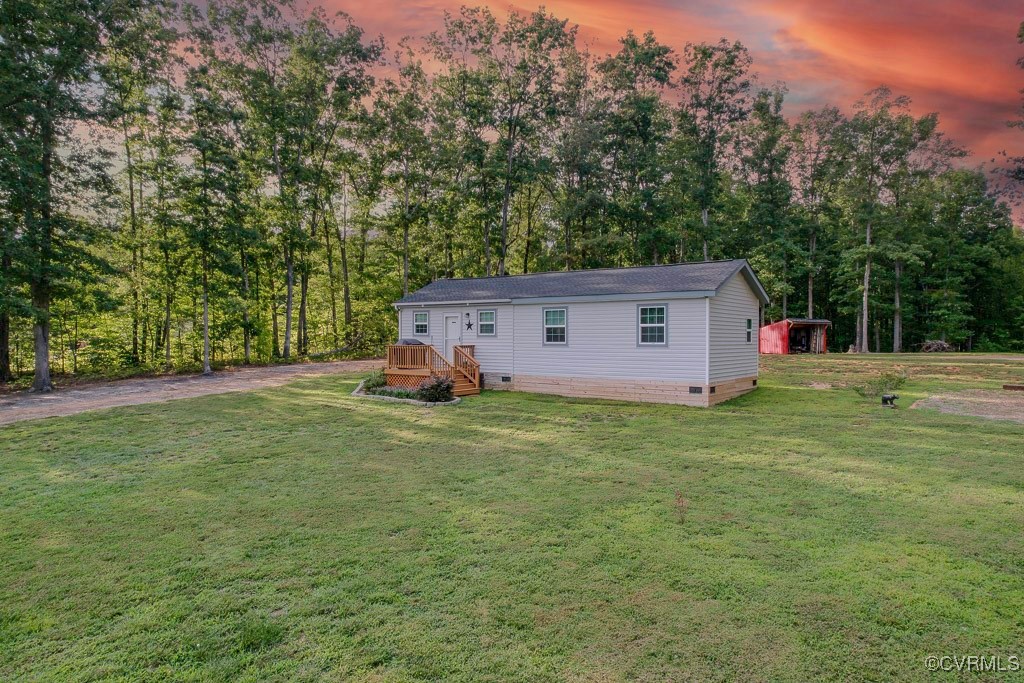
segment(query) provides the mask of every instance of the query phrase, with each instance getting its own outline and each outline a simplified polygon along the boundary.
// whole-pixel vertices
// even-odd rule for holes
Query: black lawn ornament
[[[895,409],[896,408],[895,401],[900,397],[895,394],[884,394],[881,398],[881,402],[883,407]]]

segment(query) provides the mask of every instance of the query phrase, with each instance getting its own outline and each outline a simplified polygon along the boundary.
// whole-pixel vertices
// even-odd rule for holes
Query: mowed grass
[[[0,680],[361,681],[689,681],[931,680],[926,655],[1024,655],[1024,430],[1017,424],[907,409],[913,400],[942,389],[989,387],[1024,376],[1024,356],[856,357],[768,358],[758,391],[710,410],[493,392],[436,410],[352,398],[356,377],[319,378],[263,392],[214,396],[0,427]],[[855,383],[896,364],[912,371],[897,412],[885,410],[849,389],[812,389],[810,383]],[[677,492],[689,502],[685,518],[675,503]]]

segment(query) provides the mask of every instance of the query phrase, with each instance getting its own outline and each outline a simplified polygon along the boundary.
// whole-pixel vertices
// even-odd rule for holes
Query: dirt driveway
[[[210,376],[195,375],[130,379],[89,385],[43,394],[21,392],[0,396],[0,426],[24,420],[76,414],[82,412],[119,406],[134,405],[231,392],[252,390],[279,386],[300,378],[352,372],[367,372],[384,364],[382,360],[359,360],[302,364],[242,369],[218,372]]]

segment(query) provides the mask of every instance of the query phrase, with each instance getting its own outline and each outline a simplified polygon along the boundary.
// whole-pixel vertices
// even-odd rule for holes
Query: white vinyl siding
[[[458,315],[461,325],[460,344],[473,344],[483,372],[498,375],[624,379],[700,385],[757,375],[758,300],[742,274],[738,274],[723,285],[714,297],[590,302],[519,304],[445,304],[399,308],[399,337],[416,339],[443,350],[444,315]],[[640,344],[640,308],[664,307],[665,344]],[[565,310],[565,343],[545,343],[545,310]],[[413,334],[415,311],[430,311],[430,335],[420,337]],[[495,335],[480,334],[480,312],[494,310]],[[473,330],[466,329],[467,313],[476,323]],[[751,341],[747,343],[747,319],[751,320]]]
[[[511,306],[514,317],[514,371],[516,375],[605,378],[646,379],[664,381],[676,380],[703,384],[705,372],[705,299],[675,299],[666,303],[666,344],[637,345],[638,301],[573,302],[567,306],[566,328],[567,344],[544,344],[544,311],[562,307],[538,304],[523,304]]]
[[[710,335],[709,374],[712,382],[756,376],[758,372],[758,333],[757,324],[759,308],[759,301],[742,274],[736,274],[720,287],[716,295],[710,299]],[[749,343],[747,323],[748,318],[751,322]]]
[[[443,323],[444,315],[455,315],[460,318],[461,328],[460,344],[475,345],[475,356],[481,364],[482,372],[512,374],[513,315],[510,304],[495,304],[479,310],[491,310],[495,312],[495,335],[479,335],[476,324],[473,330],[466,329],[465,322],[467,312],[473,319],[479,307],[475,305],[448,305],[440,304],[423,307],[403,307],[399,309],[399,338],[414,338],[426,344],[430,344],[440,351],[444,350]],[[413,335],[413,320],[414,312],[428,310],[431,318],[431,334],[425,337]]]

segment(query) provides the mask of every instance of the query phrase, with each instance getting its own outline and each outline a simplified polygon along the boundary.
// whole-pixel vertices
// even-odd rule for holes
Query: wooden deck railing
[[[426,369],[433,375],[451,377],[452,365],[431,345],[389,345],[388,350],[388,368],[401,369]]]
[[[432,375],[447,377],[453,380],[457,379],[457,373],[465,377],[476,387],[480,387],[480,366],[474,355],[476,348],[472,345],[458,345],[453,348],[453,358],[454,362],[450,362],[431,345],[388,345],[387,368],[397,370],[426,370]]]

